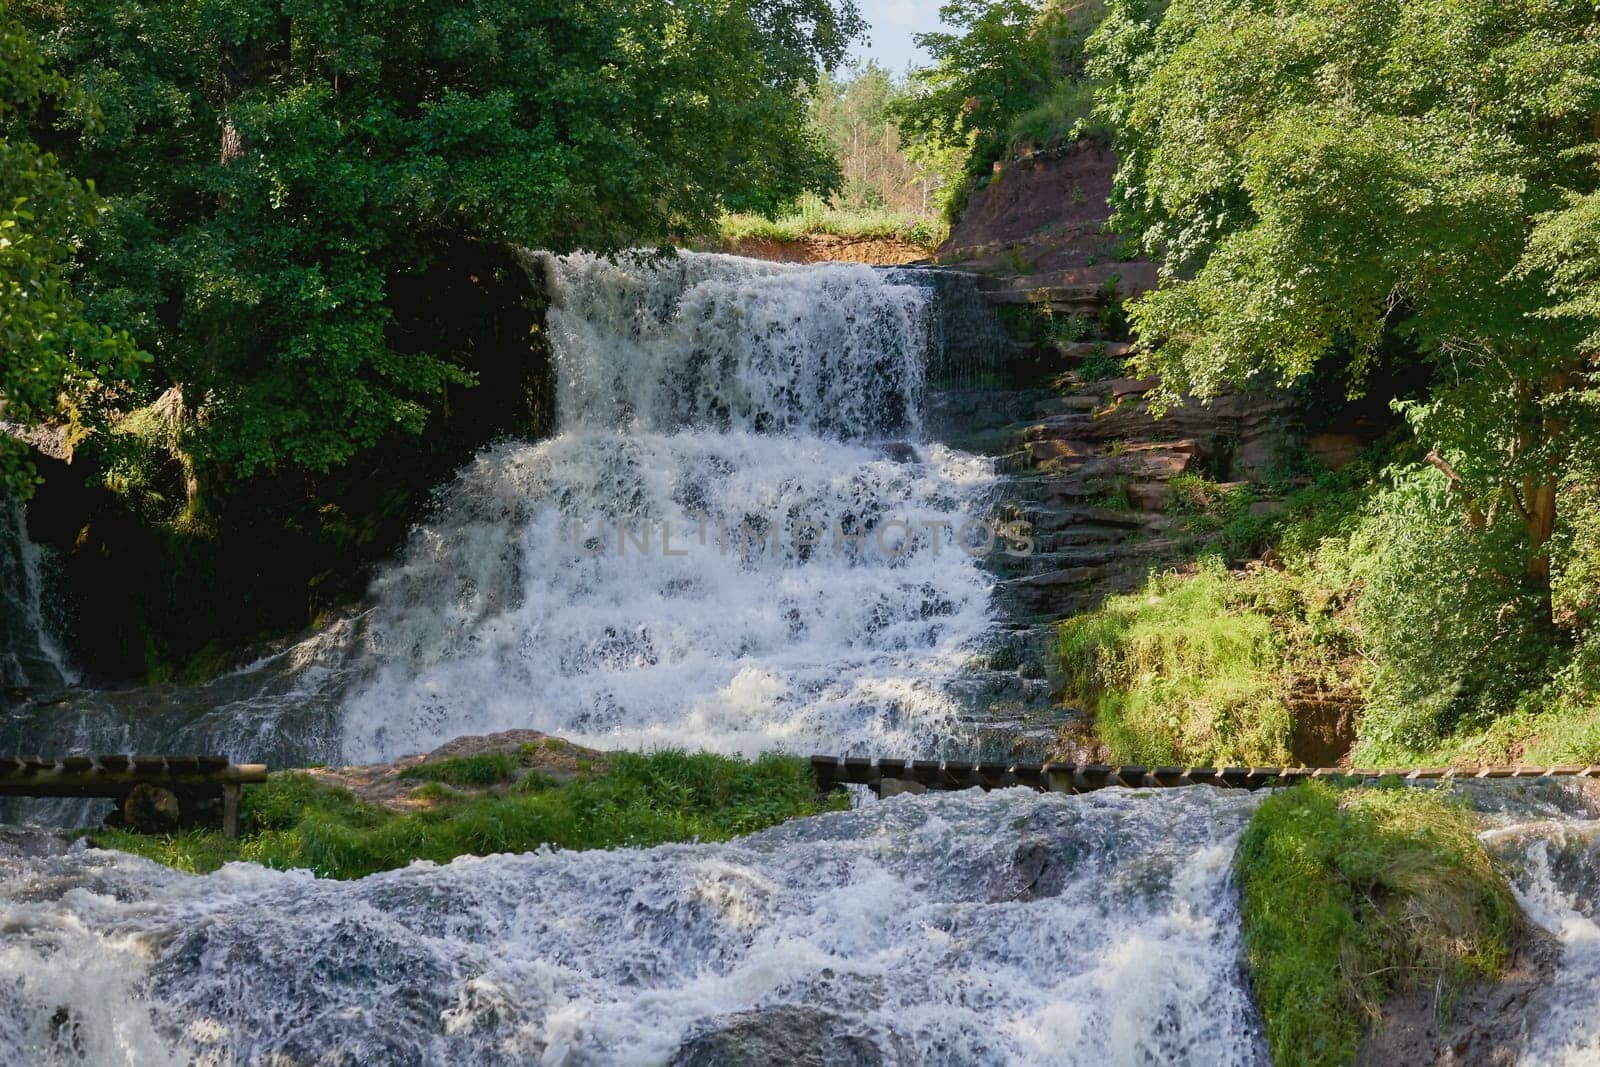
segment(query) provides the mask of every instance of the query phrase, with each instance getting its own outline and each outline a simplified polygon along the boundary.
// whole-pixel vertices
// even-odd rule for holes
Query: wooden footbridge
[[[1170,788],[1199,785],[1248,790],[1278,787],[1313,779],[1373,780],[1392,777],[1411,782],[1481,779],[1600,778],[1600,765],[1382,769],[1278,767],[1237,767],[1115,766],[1092,764],[1023,764],[990,762],[922,761],[816,756],[810,762],[823,793],[845,784],[864,785],[880,796],[904,792],[1025,787],[1047,792],[1082,793],[1113,787],[1142,788]]]
[[[149,756],[105,755],[99,756],[0,758],[0,796],[96,798],[115,799],[124,819],[169,824],[174,828],[191,824],[220,808],[221,827],[228,837],[238,836],[240,794],[243,786],[267,781],[267,767],[260,765],[233,765],[228,758],[217,756]]]

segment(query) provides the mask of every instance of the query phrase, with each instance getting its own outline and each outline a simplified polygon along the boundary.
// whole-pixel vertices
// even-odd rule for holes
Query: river
[[[1264,1064],[1260,1023],[1243,977],[1231,858],[1256,798],[1195,788],[1068,797],[1019,791],[902,797],[779,827],[730,844],[471,858],[338,883],[238,864],[201,878],[20,828],[0,832],[0,1045],[32,1063],[413,1063],[686,1064],[748,1061],[771,1041],[814,1048],[821,1063]],[[600,747],[684,746],[750,754],[770,749],[914,757],[972,750],[959,686],[999,627],[985,555],[1026,549],[990,516],[999,478],[992,460],[943,447],[924,430],[928,367],[942,357],[940,289],[913,274],[849,266],[795,267],[695,254],[649,264],[529,255],[552,300],[548,324],[558,369],[559,435],[495,445],[461,470],[358,612],[207,686],[181,694],[76,694],[6,720],[0,750],[205,750],[274,763],[391,759],[463,735],[527,726]],[[1502,804],[1484,831],[1533,917],[1563,940],[1562,991],[1548,996],[1528,1062],[1596,1062],[1595,991],[1600,985],[1595,812],[1576,794]]]

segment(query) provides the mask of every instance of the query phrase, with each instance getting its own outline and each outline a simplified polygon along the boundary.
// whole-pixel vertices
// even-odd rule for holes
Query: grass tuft
[[[1313,781],[1280,792],[1260,804],[1244,836],[1237,859],[1248,966],[1263,1015],[1274,1063],[1320,1067],[1351,1062],[1364,1032],[1391,994],[1424,988],[1439,989],[1442,1014],[1467,982],[1503,973],[1522,919],[1512,894],[1478,841],[1470,813],[1441,794],[1400,788],[1344,791]]]
[[[409,780],[433,782],[466,787],[486,787],[511,781],[516,775],[519,761],[509,753],[489,753],[463,757],[455,757],[417,765],[401,772],[400,777]]]
[[[245,791],[240,841],[227,841],[215,830],[154,838],[120,831],[96,831],[91,838],[96,845],[131,852],[188,872],[207,873],[238,859],[278,869],[307,868],[324,877],[350,879],[424,860],[444,863],[459,856],[528,851],[544,846],[565,849],[643,847],[684,840],[722,841],[840,806],[845,798],[820,799],[809,765],[802,759],[770,755],[751,761],[709,754],[664,751],[647,754],[614,753],[601,773],[562,785],[534,774],[504,793],[464,796],[449,787],[477,782],[432,780],[421,786],[437,804],[432,809],[400,815],[360,801],[347,791],[323,785],[294,771],[273,776],[265,786]],[[479,764],[475,758],[437,763],[464,778],[502,772],[498,764]]]

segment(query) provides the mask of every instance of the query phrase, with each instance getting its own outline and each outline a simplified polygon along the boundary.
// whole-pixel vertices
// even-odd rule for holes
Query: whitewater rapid
[[[557,370],[559,434],[550,441],[504,445],[480,456],[442,493],[437,511],[414,535],[403,559],[376,582],[370,632],[375,677],[348,700],[341,718],[343,758],[368,761],[431,748],[455,736],[528,726],[601,747],[681,746],[753,754],[764,750],[929,753],[958,734],[957,703],[946,691],[990,627],[990,572],[955,540],[966,529],[970,548],[988,548],[985,520],[996,482],[991,462],[922,441],[920,418],[930,337],[930,291],[859,265],[797,268],[718,256],[685,255],[659,264],[618,263],[594,256],[532,257],[550,297],[548,327]]]
[[[1234,843],[1255,803],[1251,797],[1198,789],[1144,796],[1121,791],[1074,798],[1015,791],[901,799],[783,826],[727,845],[678,845],[639,851],[528,854],[422,865],[345,884],[237,864],[201,879],[110,852],[26,857],[0,840],[0,925],[12,932],[0,948],[0,1047],[28,1049],[34,1062],[179,1063],[656,1064],[691,1061],[697,1043],[760,1021],[807,1047],[822,1032],[846,1035],[830,1062],[902,1064],[1264,1064],[1258,1021],[1239,975],[1238,923],[1229,870]]]
[[[1527,1040],[1518,1063],[1522,1067],[1594,1067],[1600,1063],[1600,788],[1589,782],[1553,781],[1481,791],[1474,798],[1489,824],[1480,836],[1488,852],[1509,880],[1522,909],[1535,926],[1553,939],[1560,951],[1553,973],[1535,996]]]

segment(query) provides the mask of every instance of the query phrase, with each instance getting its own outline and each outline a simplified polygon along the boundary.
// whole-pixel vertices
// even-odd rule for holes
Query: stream
[[[1265,1044],[1242,970],[1232,855],[1258,797],[1199,788],[1060,796],[1023,791],[904,796],[778,827],[729,844],[467,858],[339,883],[237,863],[204,878],[62,840],[21,822],[92,818],[59,806],[7,807],[0,840],[0,1045],[30,1064],[699,1064],[765,1061],[766,1049],[808,1047],[827,1064],[1265,1064]],[[0,719],[0,752],[211,751],[279,766],[392,759],[468,734],[531,727],[600,748],[680,746],[746,754],[770,750],[919,757],[972,752],[975,729],[961,690],[999,630],[989,555],[1023,549],[991,516],[1001,478],[993,461],[930,441],[924,425],[930,367],[951,363],[946,290],[917,273],[852,266],[795,267],[693,253],[653,263],[528,255],[552,301],[548,325],[557,362],[560,433],[545,442],[501,442],[461,469],[357,612],[198,689],[97,693],[78,689]],[[1600,806],[1577,785],[1486,794],[1485,840],[1534,919],[1563,943],[1559,974],[1528,1037],[1527,1063],[1600,1063]],[[48,627],[20,523],[12,523],[8,619],[25,621],[0,669],[71,676]]]

